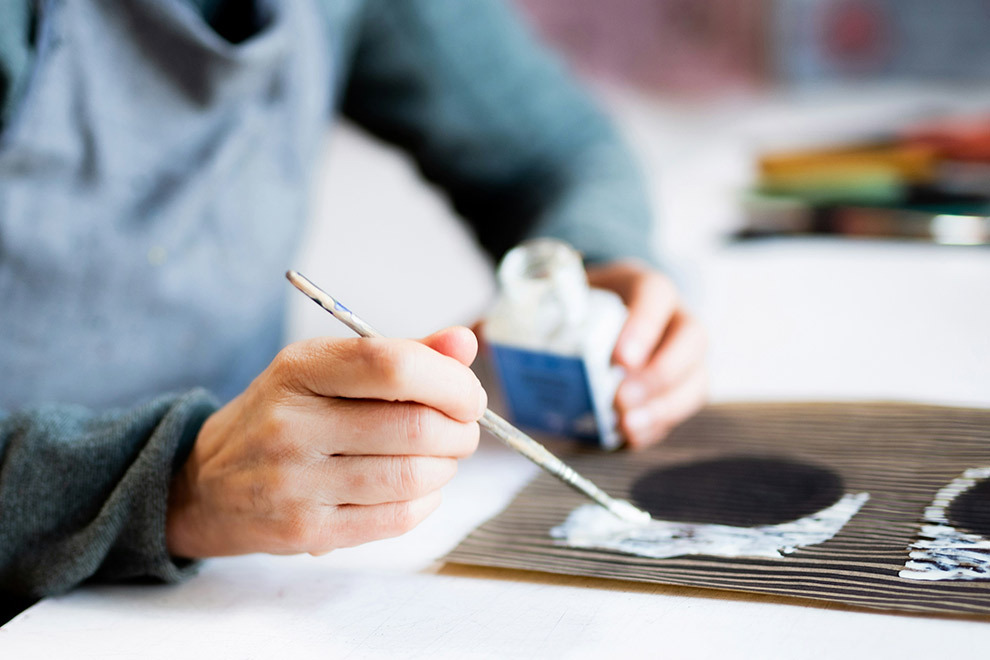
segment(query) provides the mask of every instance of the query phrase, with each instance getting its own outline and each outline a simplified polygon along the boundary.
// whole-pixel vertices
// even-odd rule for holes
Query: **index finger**
[[[464,364],[417,341],[405,339],[363,338],[318,338],[296,343],[282,351],[273,364],[277,373],[286,385],[298,392],[321,396],[415,402],[429,406],[458,421],[469,422],[479,420],[487,405],[487,396],[474,373]]]

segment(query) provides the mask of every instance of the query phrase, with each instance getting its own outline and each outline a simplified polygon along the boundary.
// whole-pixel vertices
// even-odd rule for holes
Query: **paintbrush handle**
[[[589,480],[581,475],[539,443],[515,427],[503,418],[487,408],[479,423],[508,446],[565,483],[620,517],[626,518],[628,504],[614,499]]]
[[[614,499],[589,480],[583,477],[539,443],[487,408],[478,423],[508,446],[565,483],[607,509],[620,518],[638,522],[649,518],[648,514],[637,509],[627,502]],[[345,306],[313,283],[309,279],[294,271],[288,271],[285,276],[298,289],[353,331],[363,337],[384,337],[378,331],[358,317]]]

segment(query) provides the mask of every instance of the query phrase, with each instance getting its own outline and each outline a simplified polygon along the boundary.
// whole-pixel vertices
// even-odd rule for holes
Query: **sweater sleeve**
[[[63,592],[87,580],[122,580],[138,578],[175,582],[193,570],[191,562],[171,557],[165,547],[165,522],[169,485],[173,472],[183,464],[205,419],[218,407],[215,401],[201,389],[184,394],[163,396],[136,409],[98,414],[76,406],[51,406],[0,416],[0,593],[35,598]]]
[[[425,177],[446,190],[456,210],[471,224],[483,246],[496,258],[524,237],[551,236],[567,240],[595,262],[631,255],[652,261],[650,211],[638,168],[611,124],[567,73],[562,64],[534,39],[510,8],[497,0],[450,3],[431,0],[369,0],[354,51],[343,101],[343,112],[371,132],[410,151]]]
[[[33,10],[31,0],[11,0],[0,5],[0,130],[7,124],[26,86],[30,72],[30,66],[34,56],[32,33]]]

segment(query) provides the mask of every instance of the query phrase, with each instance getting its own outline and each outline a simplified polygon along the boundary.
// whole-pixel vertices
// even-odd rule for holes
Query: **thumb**
[[[477,355],[478,349],[478,342],[474,333],[468,328],[461,326],[454,326],[437,332],[418,341],[442,354],[452,357],[466,366],[470,366]]]

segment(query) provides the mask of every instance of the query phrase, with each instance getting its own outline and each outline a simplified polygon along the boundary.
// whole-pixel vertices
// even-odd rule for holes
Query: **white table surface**
[[[990,647],[988,622],[874,613],[728,593],[481,569],[443,568],[437,561],[470,530],[499,511],[535,472],[534,467],[489,438],[444,491],[444,503],[432,517],[406,536],[335,552],[322,558],[252,556],[206,561],[197,577],[182,585],[89,587],[39,603],[0,629],[0,658],[229,657],[589,657],[769,658],[975,657]],[[735,221],[734,191],[746,182],[750,153],[774,140],[824,135],[837,126],[872,126],[946,100],[945,93],[883,90],[738,101],[700,112],[688,105],[661,105],[612,93],[607,99],[642,158],[666,221],[658,236],[687,296],[709,326],[713,400],[898,400],[990,406],[990,253],[987,249],[811,240],[726,245],[718,239]],[[449,323],[468,322],[485,307],[493,291],[490,267],[436,196],[421,189],[407,163],[345,128],[334,133],[332,155],[320,177],[313,230],[299,261],[309,275],[390,335],[422,335]],[[290,335],[295,336],[348,333],[300,296],[291,310]],[[319,259],[328,244],[354,246],[347,258]],[[987,95],[968,94],[954,104],[986,103]]]

